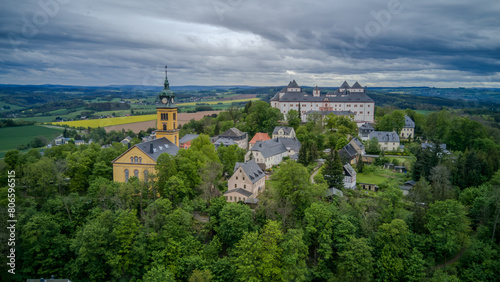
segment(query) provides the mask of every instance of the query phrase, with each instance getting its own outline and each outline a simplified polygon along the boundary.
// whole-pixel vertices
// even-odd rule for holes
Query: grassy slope
[[[45,126],[29,125],[31,126],[12,127],[4,128],[0,128],[0,149],[1,157],[3,157],[3,154],[8,151],[14,149],[19,145],[23,144],[27,144],[32,141],[35,137],[40,136],[44,136],[49,141],[63,133],[61,129],[51,128],[43,127]]]

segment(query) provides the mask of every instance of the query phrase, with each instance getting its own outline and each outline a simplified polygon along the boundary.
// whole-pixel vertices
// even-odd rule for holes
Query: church
[[[270,102],[272,107],[279,109],[286,119],[286,113],[293,109],[300,113],[302,122],[307,122],[307,116],[316,113],[322,115],[333,113],[337,115],[352,115],[355,122],[359,124],[368,123],[374,123],[374,118],[375,104],[373,100],[366,95],[366,87],[363,87],[356,81],[352,87],[345,81],[339,88],[332,92],[321,94],[321,89],[316,86],[311,95],[303,91],[301,87],[293,80],[273,97]]]
[[[159,94],[158,99],[156,127],[156,138],[153,140],[134,145],[114,160],[112,161],[113,167],[113,180],[117,182],[128,182],[129,178],[133,176],[137,177],[142,181],[147,181],[150,173],[156,174],[155,166],[158,158],[162,153],[166,153],[175,156],[179,149],[179,131],[176,126],[178,125],[177,118],[177,107],[174,100],[175,96],[173,92],[169,87],[167,72],[165,70],[165,77],[164,88]]]

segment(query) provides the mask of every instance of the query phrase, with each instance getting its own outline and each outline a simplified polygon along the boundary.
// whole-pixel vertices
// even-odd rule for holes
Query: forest
[[[266,102],[248,102],[243,109],[231,108],[217,116],[187,123],[181,129],[181,136],[190,133],[201,134],[188,149],[182,149],[175,157],[163,153],[158,160],[156,173],[143,182],[133,178],[127,183],[112,182],[112,161],[128,148],[120,143],[102,149],[98,143],[118,139],[118,132],[111,137],[103,129],[89,132],[97,142],[81,146],[69,144],[48,148],[42,155],[35,149],[23,154],[16,150],[9,151],[0,162],[0,206],[5,210],[8,205],[8,171],[15,171],[16,217],[16,275],[7,274],[7,257],[1,256],[1,281],[47,278],[53,276],[75,281],[500,281],[500,131],[492,115],[473,115],[460,110],[445,109],[424,115],[412,110],[403,110],[386,107],[376,109],[377,129],[399,131],[401,126],[401,116],[408,115],[416,122],[416,139],[405,142],[405,153],[417,157],[408,178],[418,182],[406,197],[397,185],[386,185],[377,192],[343,189],[344,196],[326,196],[340,161],[336,151],[346,145],[350,138],[357,135],[357,129],[350,118],[329,116],[323,120],[314,117],[305,124],[300,124],[300,113],[288,111],[286,125],[293,126],[302,145],[298,162],[288,159],[275,168],[257,205],[253,207],[240,203],[227,203],[221,194],[227,190],[227,179],[232,174],[235,162],[242,162],[245,151],[235,145],[216,149],[208,137],[217,135],[234,126],[248,134],[250,138],[257,132],[271,133],[284,117]],[[311,183],[310,175],[318,158],[328,159],[322,172]],[[7,253],[6,228],[2,226],[2,253]],[[439,154],[442,142],[446,144],[450,154]],[[7,223],[7,212],[1,212],[0,222]],[[425,149],[419,144],[425,141],[435,145]],[[358,171],[375,165],[364,164]]]

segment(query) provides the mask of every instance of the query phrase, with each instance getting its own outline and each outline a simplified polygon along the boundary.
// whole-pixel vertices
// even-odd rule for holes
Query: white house
[[[223,194],[227,202],[238,202],[240,201],[248,203],[255,203],[257,200],[257,196],[265,189],[265,174],[259,166],[253,159],[244,163],[237,162],[234,169],[234,173],[228,181],[228,190]]]

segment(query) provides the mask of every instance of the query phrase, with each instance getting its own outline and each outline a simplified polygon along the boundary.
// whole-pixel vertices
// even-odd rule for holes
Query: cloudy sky
[[[352,83],[357,80],[365,86],[500,87],[500,0],[325,0],[321,1],[279,0],[146,0],[140,1],[118,0],[1,0],[0,8],[0,84],[44,84],[109,85],[113,84],[162,85],[163,66],[168,64],[170,85],[249,85],[262,86],[283,85],[293,78],[301,85],[338,86],[345,80]]]

